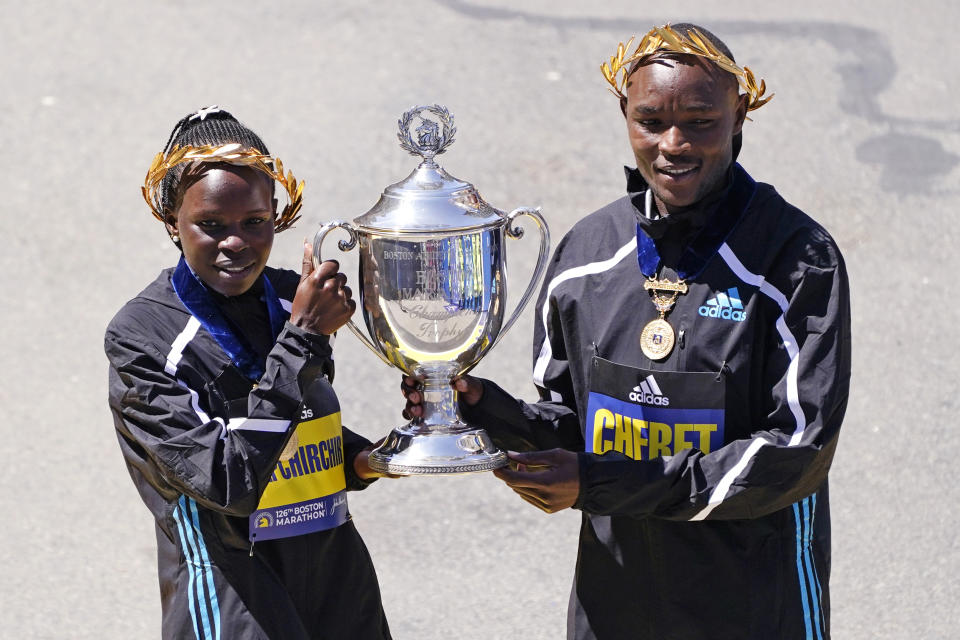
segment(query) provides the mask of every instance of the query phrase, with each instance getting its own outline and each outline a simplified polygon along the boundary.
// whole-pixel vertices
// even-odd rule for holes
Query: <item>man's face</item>
[[[627,98],[624,108],[629,140],[635,156],[638,170],[651,187],[661,213],[667,213],[692,205],[722,185],[725,172],[732,160],[732,140],[740,132],[746,112],[746,98],[738,96],[736,85],[731,76],[703,58],[692,56],[656,56],[645,62],[629,78],[626,94]]]
[[[250,168],[225,165],[209,165],[201,168],[197,174],[185,180],[186,185],[178,209],[168,219],[168,230],[179,234],[182,251],[189,266],[206,285],[226,296],[240,295],[251,287],[264,269],[271,250],[274,237],[275,202],[272,197],[272,185],[268,178]]]

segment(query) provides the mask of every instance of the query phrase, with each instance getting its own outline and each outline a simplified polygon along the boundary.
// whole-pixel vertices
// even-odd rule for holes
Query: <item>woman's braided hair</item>
[[[165,155],[177,147],[214,145],[218,146],[235,143],[269,156],[269,151],[263,141],[257,134],[241,123],[230,113],[214,105],[184,116],[175,125],[163,150]],[[164,178],[161,185],[161,200],[164,211],[175,211],[182,175],[187,165],[180,165],[171,169]],[[271,179],[271,192],[275,187]]]

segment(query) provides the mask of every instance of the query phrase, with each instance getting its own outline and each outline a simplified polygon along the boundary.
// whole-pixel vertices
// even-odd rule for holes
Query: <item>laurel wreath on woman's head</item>
[[[659,52],[669,52],[699,56],[709,60],[722,69],[736,76],[740,86],[748,96],[747,110],[752,111],[766,104],[773,96],[763,97],[766,91],[766,85],[762,78],[758,83],[754,74],[747,66],[740,67],[718,49],[703,33],[696,29],[689,30],[686,35],[680,34],[668,24],[661,27],[655,27],[643,37],[635,51],[625,58],[635,38],[631,38],[626,44],[621,42],[615,55],[601,65],[601,70],[606,80],[613,87],[609,90],[621,99],[626,99],[624,90],[630,73],[629,67],[631,63]]]
[[[225,163],[238,166],[247,166],[259,170],[280,184],[288,195],[288,204],[275,218],[274,222],[277,233],[289,228],[300,218],[298,214],[302,204],[303,181],[297,181],[290,170],[285,173],[281,159],[260,153],[257,149],[246,148],[239,144],[233,143],[224,145],[176,146],[166,154],[160,152],[155,156],[147,173],[142,190],[142,194],[154,217],[161,221],[165,221],[162,199],[162,181],[169,171],[178,165],[189,163]]]

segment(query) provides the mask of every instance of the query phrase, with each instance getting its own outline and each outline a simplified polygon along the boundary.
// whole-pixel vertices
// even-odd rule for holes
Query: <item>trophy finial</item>
[[[400,142],[400,146],[411,154],[421,156],[426,164],[430,165],[434,164],[433,159],[436,155],[443,153],[454,140],[456,128],[453,124],[453,118],[448,109],[440,105],[435,104],[430,106],[420,106],[414,107],[404,113],[398,122],[399,128],[398,138]],[[411,130],[415,118],[420,118],[420,123],[415,129],[418,140],[414,141]],[[430,119],[424,116],[424,112],[430,112],[437,120]]]

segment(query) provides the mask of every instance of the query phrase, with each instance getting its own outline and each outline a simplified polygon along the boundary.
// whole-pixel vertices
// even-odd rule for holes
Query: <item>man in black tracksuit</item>
[[[683,638],[829,638],[830,537],[827,478],[847,400],[850,357],[848,286],[842,257],[832,239],[819,225],[735,163],[744,115],[758,95],[738,95],[728,73],[702,57],[659,53],[639,58],[629,73],[621,103],[639,169],[627,171],[627,195],[579,221],[557,247],[536,308],[533,375],[542,399],[534,405],[517,400],[489,381],[465,378],[457,382],[464,417],[486,429],[500,446],[525,453],[510,453],[516,467],[495,472],[525,499],[548,513],[571,506],[584,512],[568,622],[569,638]],[[417,413],[415,393],[408,410]]]

